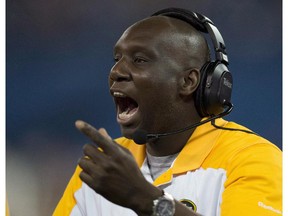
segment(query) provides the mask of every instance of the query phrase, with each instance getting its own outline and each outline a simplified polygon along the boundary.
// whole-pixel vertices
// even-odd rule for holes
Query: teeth
[[[115,97],[126,97],[126,95],[120,92],[114,92],[113,95]]]

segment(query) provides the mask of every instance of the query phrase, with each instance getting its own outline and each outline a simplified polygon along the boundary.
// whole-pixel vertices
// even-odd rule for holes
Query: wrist
[[[136,212],[138,216],[174,216],[176,207],[174,198],[169,194],[163,191],[159,190],[160,193],[158,193],[152,198],[146,199],[147,202],[138,202],[142,204],[137,206],[139,207],[134,211]]]
[[[145,193],[140,196],[135,196],[131,199],[133,199],[134,206],[132,209],[136,212],[138,216],[152,216],[153,214],[154,201],[156,200],[164,194],[163,191],[158,188],[153,186],[153,190],[151,190],[148,194],[146,190]]]

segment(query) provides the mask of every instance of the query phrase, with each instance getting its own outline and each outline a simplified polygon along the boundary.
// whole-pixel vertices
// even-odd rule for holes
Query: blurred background
[[[234,77],[233,101],[235,107],[233,111],[226,119],[235,121],[248,127],[271,141],[282,149],[282,0],[252,0],[233,1],[229,0],[216,1],[212,0],[159,0],[155,1],[139,0],[135,1],[97,0],[30,0],[26,1],[16,0],[7,0],[6,5],[6,162],[6,186],[8,199],[12,216],[46,216],[51,215],[65,188],[82,154],[82,145],[89,141],[74,128],[74,120],[81,119],[89,122],[97,127],[105,127],[113,138],[120,136],[120,131],[116,122],[114,105],[108,91],[107,77],[113,62],[112,49],[117,40],[128,26],[160,9],[172,6],[185,8],[202,13],[212,19],[222,34],[226,44],[230,62],[230,70]]]

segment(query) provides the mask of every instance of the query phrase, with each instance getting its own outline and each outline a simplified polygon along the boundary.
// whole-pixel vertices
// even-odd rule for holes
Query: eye
[[[122,57],[118,54],[115,54],[113,60],[115,61],[113,62],[118,62],[121,58]]]
[[[114,62],[118,62],[119,60],[119,58],[118,57],[114,57],[113,61],[114,59]]]
[[[135,57],[134,60],[135,63],[141,63],[139,64],[143,63],[146,63],[147,61],[148,60],[142,57]]]

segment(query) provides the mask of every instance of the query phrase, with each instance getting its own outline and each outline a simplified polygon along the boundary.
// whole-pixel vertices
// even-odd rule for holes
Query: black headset
[[[213,44],[214,48],[215,56],[215,60],[207,62],[202,66],[201,71],[201,76],[199,85],[194,95],[195,99],[195,104],[197,111],[201,117],[225,115],[231,112],[233,106],[231,102],[231,98],[232,88],[233,83],[232,74],[229,72],[228,65],[229,64],[224,41],[219,31],[211,20],[203,15],[185,9],[177,8],[169,8],[158,11],[151,16],[166,16],[175,18],[187,22],[200,32],[209,34]]]

